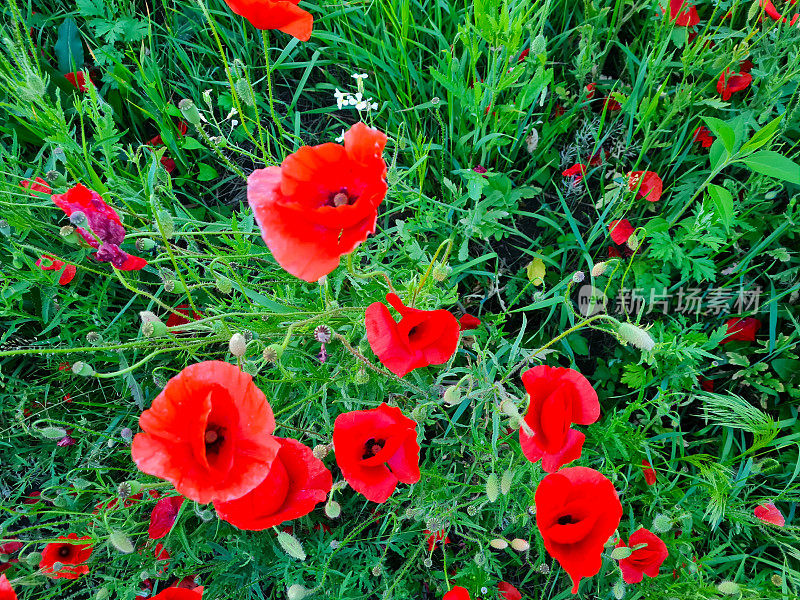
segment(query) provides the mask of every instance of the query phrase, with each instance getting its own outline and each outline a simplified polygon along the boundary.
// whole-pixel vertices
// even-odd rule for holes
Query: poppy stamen
[[[211,453],[218,454],[225,438],[223,437],[224,428],[214,425],[209,425],[204,434],[204,438],[206,453]]]
[[[68,557],[71,553],[71,546],[69,545],[62,545],[58,550],[58,555],[61,557]]]
[[[374,438],[370,438],[365,444],[364,448],[364,452],[362,456],[364,460],[371,458],[379,453],[383,448],[386,442],[385,440],[381,439],[375,440]]]
[[[337,207],[351,205],[356,202],[357,198],[349,195],[345,187],[336,192],[331,194],[326,204],[327,206]]]
[[[565,515],[558,518],[557,523],[560,525],[564,525],[573,524],[577,522],[573,520],[571,515]]]

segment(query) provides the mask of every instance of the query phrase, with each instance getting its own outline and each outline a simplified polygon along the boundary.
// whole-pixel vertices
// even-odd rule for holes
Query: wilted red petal
[[[646,481],[647,485],[651,486],[655,484],[657,479],[657,475],[655,470],[652,466],[650,462],[646,460],[642,460],[642,471]]]
[[[630,237],[634,233],[634,229],[630,222],[626,219],[614,220],[609,225],[609,230],[613,241],[619,245],[625,244]]]
[[[785,526],[785,518],[773,503],[766,503],[756,507],[754,513],[757,518],[765,522],[781,527]]]
[[[174,524],[184,500],[182,496],[162,497],[156,504],[151,513],[149,529],[148,534],[151,539],[160,539],[166,536],[170,531]]]

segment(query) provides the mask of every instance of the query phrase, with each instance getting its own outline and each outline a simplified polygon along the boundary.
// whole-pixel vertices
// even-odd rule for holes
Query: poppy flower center
[[[220,450],[221,446],[225,439],[223,433],[224,435],[225,428],[213,424],[209,424],[205,432],[204,438],[206,453],[211,453],[218,454]]]
[[[557,523],[560,525],[564,525],[573,524],[577,522],[578,521],[573,521],[573,519],[571,515],[565,515],[558,518]]]
[[[358,197],[352,196],[348,193],[346,188],[342,188],[337,192],[332,192],[329,196],[327,203],[326,201],[326,206],[337,207],[354,204]]]
[[[370,438],[365,444],[364,448],[364,452],[362,456],[364,460],[371,458],[379,453],[383,448],[386,442],[386,441],[382,439],[378,439]]]
[[[67,545],[63,545],[58,549],[58,553],[59,557],[65,558],[71,555],[71,546]]]

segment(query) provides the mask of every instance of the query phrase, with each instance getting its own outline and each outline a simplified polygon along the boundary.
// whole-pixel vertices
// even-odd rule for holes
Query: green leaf
[[[732,154],[736,139],[735,133],[732,127],[723,121],[712,117],[702,117],[708,126],[717,137],[721,139],[728,154]]]
[[[755,132],[753,136],[742,146],[741,151],[743,153],[754,151],[771,141],[780,124],[783,115],[777,117],[765,126]]]
[[[724,187],[709,183],[708,188],[709,195],[715,206],[715,214],[720,218],[727,230],[733,224],[734,218],[734,207],[732,194]]]
[[[105,0],[76,0],[76,5],[82,17],[102,17],[106,16]]]
[[[83,66],[84,62],[84,55],[82,43],[78,33],[77,25],[74,19],[67,17],[58,29],[58,38],[54,47],[58,61],[59,71],[63,74],[70,73]]]
[[[712,170],[717,170],[721,165],[728,158],[730,154],[727,152],[721,139],[718,137],[713,143],[709,151],[710,166]]]
[[[215,179],[218,175],[217,171],[211,166],[205,163],[199,163],[199,173],[197,177],[197,181],[209,181]]]
[[[743,161],[750,169],[758,173],[800,185],[800,165],[780,154],[772,151],[758,151],[744,158]]]
[[[185,150],[192,150],[203,149],[205,148],[197,139],[192,137],[187,136],[183,138],[182,148]]]

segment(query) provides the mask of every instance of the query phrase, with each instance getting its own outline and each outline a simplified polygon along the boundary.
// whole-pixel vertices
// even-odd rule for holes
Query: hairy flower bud
[[[501,479],[500,484],[500,491],[503,495],[507,495],[510,491],[511,486],[513,481],[513,471],[510,469],[504,472]]]
[[[134,550],[134,546],[130,539],[121,531],[112,531],[109,537],[109,543],[119,551],[124,554],[131,554]]]
[[[294,536],[283,531],[278,533],[278,542],[285,552],[294,558],[303,561],[306,559],[306,554],[300,541]]]
[[[445,389],[443,396],[444,403],[448,406],[454,406],[460,403],[461,399],[461,394],[460,390],[458,386],[450,386]]]
[[[72,366],[72,372],[77,375],[84,376],[86,377],[95,375],[96,372],[94,370],[90,365],[86,363],[81,361],[76,361]]]
[[[491,473],[487,479],[486,486],[486,493],[488,498],[490,502],[495,502],[499,495],[499,485],[498,478],[496,473]]]
[[[240,333],[236,333],[232,335],[229,341],[229,350],[232,355],[238,358],[245,356],[247,343],[244,336]]]
[[[717,588],[719,592],[725,595],[737,595],[740,590],[740,586],[734,582],[730,581],[724,581],[717,585]]]
[[[518,552],[522,552],[527,551],[530,547],[529,542],[520,538],[514,538],[510,543],[511,547]]]
[[[489,541],[490,546],[495,549],[502,550],[508,547],[509,545],[507,541],[500,538],[496,538]]]
[[[591,273],[592,277],[597,277],[601,276],[605,273],[607,266],[607,262],[599,262],[592,267]]]
[[[325,511],[326,515],[330,518],[335,519],[339,517],[341,513],[341,507],[339,503],[333,500],[332,500],[327,503],[325,507]]]
[[[625,322],[618,325],[617,332],[620,337],[627,342],[640,349],[646,351],[651,351],[655,346],[655,342],[647,331],[631,323]]]
[[[195,126],[199,126],[201,122],[200,114],[196,106],[192,100],[188,99],[182,99],[177,106],[185,119],[191,124]]]
[[[288,600],[301,600],[310,594],[310,590],[299,584],[294,584],[287,589],[287,596]]]

